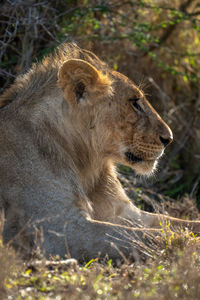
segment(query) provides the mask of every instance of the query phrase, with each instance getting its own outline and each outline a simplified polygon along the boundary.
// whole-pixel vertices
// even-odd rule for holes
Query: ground
[[[23,260],[11,247],[4,245],[1,241],[0,248],[0,259],[1,263],[0,278],[0,299],[57,299],[82,299],[143,299],[165,300],[174,299],[192,299],[196,300],[200,299],[200,238],[187,230],[172,231],[170,223],[163,230],[162,235],[155,240],[154,247],[148,250],[148,258],[134,262],[127,261],[121,265],[120,262],[114,263],[108,258],[100,262],[94,257],[91,261],[80,264],[75,260],[68,258],[61,260],[57,257],[47,260],[39,256],[28,261]],[[198,212],[193,201],[187,195],[178,201],[174,202],[170,198],[148,189],[143,186],[135,188],[135,177],[131,171],[120,166],[121,173],[119,177],[126,191],[137,205],[150,211],[156,210],[168,212],[172,215],[180,217],[193,218],[198,217]]]

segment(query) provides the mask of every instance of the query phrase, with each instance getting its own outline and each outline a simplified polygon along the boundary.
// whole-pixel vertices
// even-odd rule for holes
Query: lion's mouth
[[[150,162],[150,163],[157,160],[162,154],[161,152],[161,154],[154,157],[142,158],[135,155],[134,153],[130,152],[125,152],[125,155],[128,162],[133,163],[146,162]]]
[[[156,168],[158,162],[159,156],[151,157],[145,156],[142,152],[141,155],[143,154],[143,157],[136,156],[134,153],[127,151],[125,154],[126,160],[128,165],[131,166],[136,173],[136,174],[145,175],[150,175]]]
[[[134,155],[132,152],[125,152],[125,155],[128,161],[134,163],[143,161],[143,159]]]
[[[141,153],[141,156],[136,156],[135,154],[129,151],[128,151],[126,152],[125,153],[125,157],[128,165],[131,166],[136,173],[136,174],[145,175],[150,175],[156,168],[158,161],[159,157],[163,154],[161,152],[159,156],[157,152],[156,154],[157,154],[156,156],[154,152],[154,157],[151,152],[151,156],[147,155],[144,154],[146,153]],[[140,153],[138,154],[140,155]]]

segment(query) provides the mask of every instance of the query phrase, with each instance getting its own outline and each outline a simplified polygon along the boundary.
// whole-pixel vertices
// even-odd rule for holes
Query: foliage
[[[147,54],[162,68],[174,75],[181,75],[184,81],[188,82],[188,80],[195,81],[199,78],[199,61],[200,49],[199,36],[200,32],[199,3],[195,0],[179,1],[181,0],[172,1],[149,0],[115,1],[57,1],[54,5],[47,2],[30,1],[29,5],[24,1],[17,0],[12,3],[5,1],[1,15],[1,46],[0,53],[2,60],[1,67],[8,67],[13,64],[18,63],[22,69],[31,63],[32,53],[36,58],[40,52],[41,55],[48,53],[51,40],[58,43],[67,39],[71,40],[75,38],[80,41],[86,41],[87,45],[89,40],[100,40],[104,43],[114,43],[119,40],[126,40],[132,47],[132,51],[138,51],[138,55],[143,56]],[[175,34],[177,43],[172,39]],[[48,51],[42,49],[47,47]]]

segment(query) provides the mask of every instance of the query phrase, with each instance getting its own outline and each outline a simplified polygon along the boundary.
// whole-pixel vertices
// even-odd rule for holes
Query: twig
[[[197,187],[200,183],[200,173],[196,180],[194,184],[190,193],[190,198],[193,198],[194,193]]]

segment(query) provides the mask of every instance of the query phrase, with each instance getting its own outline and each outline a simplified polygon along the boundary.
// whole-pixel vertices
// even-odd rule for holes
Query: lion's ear
[[[111,81],[108,76],[101,73],[94,67],[89,63],[83,60],[79,59],[70,59],[63,64],[58,73],[58,83],[59,87],[63,90],[65,98],[73,105],[77,105],[83,98],[84,101],[84,95],[89,97],[91,101],[95,101],[101,96],[105,94],[110,94],[112,89],[111,88]]]

